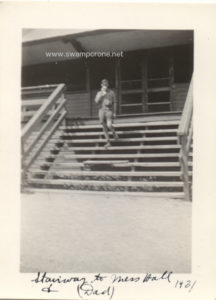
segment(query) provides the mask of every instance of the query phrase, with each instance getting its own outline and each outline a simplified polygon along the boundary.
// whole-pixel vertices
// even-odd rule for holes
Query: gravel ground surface
[[[160,273],[167,270],[179,273],[187,273],[191,271],[191,203],[176,199],[145,198],[140,196],[134,196],[99,194],[66,193],[41,192],[33,194],[22,194],[21,241],[21,272],[60,272],[64,273],[71,272],[86,272],[93,273],[98,272],[141,273],[145,272]]]

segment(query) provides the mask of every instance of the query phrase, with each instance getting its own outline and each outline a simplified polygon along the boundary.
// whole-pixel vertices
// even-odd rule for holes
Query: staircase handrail
[[[44,102],[38,110],[24,127],[22,131],[21,137],[22,155],[22,168],[25,174],[34,160],[39,154],[51,136],[55,131],[60,124],[64,119],[66,114],[65,105],[66,100],[64,97],[65,84],[60,84],[56,85],[48,86],[41,87],[43,86],[37,87],[43,91],[47,88],[55,88],[48,98]],[[41,141],[41,142],[34,152],[26,162],[26,158],[30,152],[37,143],[42,136],[46,137]],[[25,143],[27,139],[33,132],[35,128],[41,121],[40,127],[36,130],[35,134],[26,147]]]
[[[192,141],[193,125],[192,127],[193,113],[193,74],[191,80],[190,84],[185,103],[177,134],[179,143],[181,145],[180,154],[180,161],[182,173],[182,178],[184,182],[184,188],[185,198],[186,200],[190,200],[190,194],[189,173],[188,158],[191,146]]]
[[[188,134],[188,132],[190,125],[190,120],[192,116],[193,108],[193,77],[192,77],[187,95],[186,101],[184,107],[181,120],[179,125],[178,132],[178,136],[180,136]]]
[[[50,95],[46,101],[45,101],[34,115],[24,127],[22,130],[21,136],[22,142],[26,142],[25,141],[32,131],[42,119],[43,119],[47,112],[51,107],[59,98],[60,96],[63,92],[65,88],[65,84],[60,84],[56,85],[49,86],[49,87],[55,87],[56,87],[52,93]],[[42,86],[38,86],[40,87],[35,87],[38,88],[42,88]],[[47,85],[43,87],[48,87]],[[32,87],[28,88],[31,89]]]

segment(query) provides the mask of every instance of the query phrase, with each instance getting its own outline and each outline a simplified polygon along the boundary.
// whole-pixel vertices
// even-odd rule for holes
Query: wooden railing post
[[[184,190],[185,200],[189,201],[190,199],[190,193],[189,176],[188,159],[188,153],[186,148],[187,144],[187,138],[185,135],[180,138],[180,142],[182,147],[181,146],[180,158],[182,174],[182,178],[184,186]]]
[[[193,79],[192,77],[188,92],[181,119],[178,130],[178,136],[179,144],[181,145],[179,161],[180,159],[180,161],[182,176],[181,175],[183,182],[184,186],[184,190],[185,200],[189,200],[191,199],[190,190],[189,173],[188,158],[190,150],[192,139],[193,128],[192,124],[193,104]]]

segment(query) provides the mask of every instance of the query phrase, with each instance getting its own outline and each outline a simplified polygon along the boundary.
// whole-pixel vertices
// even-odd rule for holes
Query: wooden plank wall
[[[172,91],[172,95],[173,99],[172,104],[172,111],[182,111],[184,106],[185,101],[186,99],[189,86],[189,83],[175,83],[173,86]]]
[[[97,90],[92,90],[91,94],[92,108],[92,116],[98,116],[98,106],[95,102],[94,100],[97,92],[99,91]]]
[[[66,101],[67,99],[65,106],[66,106],[67,114],[67,118],[77,118],[84,117],[88,118],[90,115],[90,97],[89,93],[85,92],[74,92],[70,93],[68,91],[65,95]]]
[[[98,107],[95,103],[94,100],[97,90],[92,90],[90,95],[89,93],[85,92],[75,92],[69,93],[69,92],[65,94],[65,98],[67,99],[66,103],[67,117],[68,119],[75,118],[82,118],[97,117],[98,113]],[[182,111],[183,109],[187,94],[189,86],[189,84],[187,83],[175,83],[172,88],[172,95],[173,99],[172,104],[172,111]],[[113,90],[116,92],[115,88]]]

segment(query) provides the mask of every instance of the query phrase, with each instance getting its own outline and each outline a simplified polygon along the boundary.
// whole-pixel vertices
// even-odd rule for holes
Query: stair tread
[[[64,152],[62,155],[59,155],[58,158],[80,159],[83,158],[127,158],[150,158],[169,157],[179,157],[179,153],[154,153],[134,154],[66,154],[65,156]],[[57,155],[55,155],[49,154],[51,155],[46,155],[40,156],[37,161],[42,161],[45,159],[54,159],[58,156]],[[193,155],[189,153],[188,157],[189,156],[190,157]]]
[[[178,153],[156,153],[152,154],[146,153],[148,154],[76,154],[71,154],[59,156],[59,157],[68,158],[66,159],[78,158],[76,159],[83,158],[115,158],[113,157],[120,158],[132,158],[136,159],[136,158],[155,157],[178,157]]]
[[[112,138],[110,139],[111,143],[112,141],[119,142],[133,142],[138,141],[136,142],[143,141],[177,141],[177,137],[153,137],[149,138],[141,137],[139,138],[120,138],[117,140],[116,140]],[[69,139],[70,143],[76,144],[74,143],[106,143],[106,139],[104,138],[99,138],[95,139],[78,139],[70,140]],[[61,134],[60,138],[69,137],[69,135],[64,135],[66,134],[62,135]]]
[[[108,150],[131,150],[157,149],[180,149],[180,145],[145,145],[140,145],[138,146],[112,146],[108,147]],[[73,151],[73,149],[77,151],[78,150],[82,151],[95,150],[99,151],[100,150],[107,150],[104,146],[96,146],[88,147],[84,146],[80,147],[74,146],[67,146],[69,149],[69,151]],[[61,152],[68,151],[63,149],[62,149]]]
[[[133,166],[140,167],[180,167],[180,163],[178,162],[129,162],[123,166],[129,167]],[[85,165],[85,164],[81,162],[81,163],[76,162],[72,163],[66,162],[55,162],[54,165],[55,167],[60,166],[64,167],[65,163],[68,167],[75,167],[79,166],[80,167],[84,167]],[[42,165],[46,165],[48,166],[54,164],[52,163],[45,163]],[[39,168],[41,164],[38,164],[37,162],[37,164]],[[190,165],[192,165],[191,162]],[[118,160],[117,162],[119,162]]]
[[[128,195],[138,197],[148,197],[155,198],[153,197],[162,198],[176,198],[180,199],[184,198],[184,193],[182,192],[151,192],[153,191],[140,192],[124,191],[124,196]],[[116,191],[100,191],[78,190],[74,190],[72,191],[73,193],[82,194],[102,194],[106,193],[106,195],[115,195],[119,193],[121,193],[123,192],[118,190]],[[32,188],[28,188],[27,191],[38,192],[36,191],[42,192],[44,191],[52,193],[71,193],[71,192],[71,190],[67,190],[67,189],[64,190],[52,188],[38,188],[30,187]]]
[[[147,134],[156,133],[177,133],[177,129],[167,129],[161,130],[157,129],[153,130],[129,130],[121,131],[117,129],[116,132],[119,134],[125,134],[123,135],[130,134],[135,134],[133,133],[140,134],[144,134],[149,133]],[[101,127],[101,131],[87,132],[68,132],[69,135],[72,136],[90,136],[99,135],[103,134],[102,128]],[[66,133],[67,135],[67,132],[65,132]]]
[[[36,170],[32,170],[29,172],[36,174],[47,174],[45,173],[54,174],[64,174],[82,176],[95,176],[99,175],[104,176],[132,176],[136,177],[141,176],[159,176],[163,177],[176,176],[180,176],[182,172],[169,171],[163,172],[165,171],[148,171],[144,172],[140,171],[127,171],[129,172],[121,171],[81,171],[61,170],[56,170],[46,171],[38,169],[34,169]]]
[[[179,121],[177,120],[173,120],[175,121],[154,121],[146,122],[128,123],[115,123],[112,125],[116,128],[117,127],[136,127],[155,126],[159,126],[179,125]],[[72,126],[61,126],[60,129],[86,129],[97,128],[101,128],[101,125],[99,124],[83,124],[85,125],[80,124],[76,124]]]
[[[56,185],[57,184],[76,184],[87,185],[85,184],[94,185],[100,185],[121,186],[142,186],[140,187],[146,186],[167,187],[174,187],[178,186],[182,187],[183,186],[183,182],[179,181],[174,181],[176,182],[171,181],[165,182],[167,181],[158,182],[160,181],[119,181],[121,180],[116,181],[86,180],[81,180],[61,179],[29,179],[30,184],[31,183],[36,183]]]

